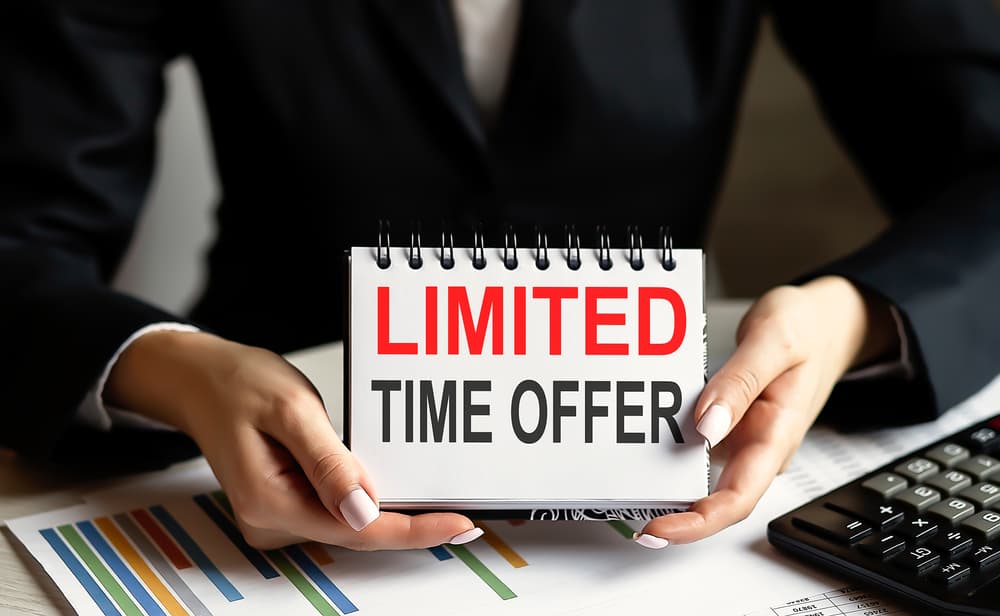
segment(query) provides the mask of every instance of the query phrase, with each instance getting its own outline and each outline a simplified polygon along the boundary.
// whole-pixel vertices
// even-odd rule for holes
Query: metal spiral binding
[[[626,229],[628,250],[627,257],[630,267],[637,272],[645,268],[643,238],[638,225],[628,225]],[[381,270],[389,269],[391,265],[390,221],[379,218],[376,263]],[[569,269],[575,271],[581,269],[582,263],[580,236],[574,225],[565,225],[564,230],[566,237],[566,264]],[[677,265],[673,251],[673,240],[669,226],[660,226],[659,231],[659,259],[664,270],[673,271]],[[599,267],[606,271],[612,269],[613,264],[610,234],[605,225],[598,225],[597,230],[597,259]],[[506,269],[515,270],[519,266],[517,235],[513,225],[506,225],[502,260]],[[423,267],[421,225],[418,221],[412,227],[407,261],[410,269],[419,269]],[[551,264],[548,252],[548,236],[541,227],[536,225],[534,261],[538,270],[547,270]],[[480,271],[486,267],[485,235],[482,222],[475,227],[472,254],[472,266]],[[454,237],[450,231],[442,231],[439,261],[442,269],[449,270],[455,268]]]
[[[411,269],[420,269],[424,263],[421,254],[421,247],[420,224],[417,223],[414,230],[411,233],[408,262]]]
[[[376,261],[377,265],[380,269],[387,269],[391,266],[390,251],[389,222],[379,219],[378,224],[378,237]]]
[[[484,269],[486,266],[485,251],[485,242],[482,224],[479,224],[474,233],[473,256],[472,263],[474,268],[478,270]]]
[[[545,270],[549,267],[548,248],[548,237],[536,225],[535,229],[536,235],[536,254],[535,259],[536,267],[540,270]]]
[[[503,263],[508,270],[512,270],[516,269],[518,265],[517,254],[517,237],[512,225],[508,225],[504,238]]]
[[[581,261],[580,238],[578,233],[576,232],[575,225],[568,225],[566,229],[567,238],[566,251],[567,264],[570,270],[578,271],[581,266]]]
[[[441,249],[440,262],[442,269],[449,270],[453,268],[455,263],[454,256],[454,244],[453,235],[449,232],[447,235],[447,244],[446,241],[446,235],[444,231],[441,232]]]
[[[638,271],[643,269],[644,265],[642,250],[643,246],[642,237],[638,225],[629,225],[627,229],[629,253],[628,254],[628,260],[633,270]]]
[[[669,226],[661,226],[659,231],[660,233],[661,255],[661,262],[664,269],[668,271],[674,270],[676,266],[676,262],[673,255],[673,242]]]
[[[598,262],[601,269],[606,271],[611,269],[613,265],[611,258],[611,254],[610,237],[604,225],[600,225],[597,230],[598,234]]]

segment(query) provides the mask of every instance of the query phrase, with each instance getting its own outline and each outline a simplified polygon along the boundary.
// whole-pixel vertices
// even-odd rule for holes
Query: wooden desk
[[[125,478],[89,476],[67,468],[28,463],[13,456],[0,454],[0,520],[8,519],[81,503],[81,494],[91,490],[108,487]],[[6,527],[0,528],[0,614],[32,614],[45,616],[53,614],[73,614],[72,610],[59,591],[35,562],[12,537]],[[342,346],[338,343],[289,354],[288,359],[313,381],[321,393],[334,426],[339,430],[342,424],[343,383]],[[749,304],[744,300],[712,302],[709,307],[710,328],[709,343],[710,367],[717,367],[731,352],[737,323]]]

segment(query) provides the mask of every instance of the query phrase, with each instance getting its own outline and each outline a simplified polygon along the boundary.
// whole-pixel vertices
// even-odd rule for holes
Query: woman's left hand
[[[895,323],[886,301],[865,295],[843,277],[827,276],[796,287],[778,287],[764,294],[746,313],[737,331],[737,349],[723,367],[709,380],[695,407],[696,428],[713,447],[724,442],[729,456],[714,493],[694,504],[688,512],[665,515],[650,521],[635,540],[646,547],[660,548],[672,543],[686,543],[705,538],[747,517],[777,474],[783,471],[821,410],[834,385],[847,370],[899,347]]]

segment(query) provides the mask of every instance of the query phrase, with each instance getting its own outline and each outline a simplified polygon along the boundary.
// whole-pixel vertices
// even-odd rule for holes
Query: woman
[[[2,372],[6,401],[0,445],[42,456],[153,420],[194,439],[231,497],[248,542],[267,548],[306,538],[360,549],[405,548],[474,540],[478,535],[467,517],[451,513],[410,516],[378,512],[376,489],[333,431],[310,384],[276,354],[340,337],[342,278],[334,256],[349,244],[368,243],[377,218],[447,222],[457,230],[483,219],[487,228],[637,223],[649,231],[668,221],[682,246],[700,243],[725,159],[739,96],[763,7],[743,0],[652,0],[621,5],[596,1],[331,2],[38,0],[0,8],[0,317],[7,367]],[[1000,20],[989,2],[775,2],[768,3],[784,44],[812,81],[830,120],[895,221],[891,230],[865,249],[760,297],[739,328],[737,352],[707,385],[696,408],[697,427],[711,445],[727,444],[730,455],[716,492],[682,513],[651,520],[636,541],[652,548],[701,539],[747,516],[834,392],[830,411],[841,421],[879,423],[930,419],[1000,373],[1000,331],[995,318],[1000,259]],[[191,54],[202,78],[223,191],[207,289],[188,319],[115,293],[105,286],[124,250],[149,180],[163,64],[179,53]]]

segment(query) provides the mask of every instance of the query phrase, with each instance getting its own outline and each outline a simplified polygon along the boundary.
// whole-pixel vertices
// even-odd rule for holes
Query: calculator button
[[[1000,446],[1000,434],[997,429],[989,427],[981,427],[966,432],[964,435],[966,441],[971,445],[973,449],[980,451],[988,452]]]
[[[1000,486],[988,482],[984,482],[966,489],[959,493],[959,497],[971,502],[979,509],[989,508],[995,504],[1000,503]]]
[[[853,543],[871,534],[872,528],[862,520],[853,516],[848,516],[824,507],[811,506],[796,513],[793,519],[793,523],[814,533],[842,543]]]
[[[1000,563],[1000,549],[994,546],[987,545],[983,545],[975,548],[969,556],[969,560],[980,569],[984,569],[989,568]]]
[[[940,583],[947,585],[952,585],[960,582],[970,577],[972,572],[971,567],[963,563],[951,561],[944,564],[939,564],[931,574],[931,578]]]
[[[824,505],[848,516],[856,516],[866,521],[878,530],[887,530],[902,521],[904,514],[903,507],[896,503],[889,503],[867,496],[871,493],[851,488],[839,490],[829,495]]]
[[[915,547],[911,550],[905,551],[893,560],[896,565],[908,570],[919,573],[925,572],[932,567],[936,566],[941,560],[939,555],[929,548],[923,546]]]
[[[953,470],[940,473],[925,480],[925,484],[939,490],[947,495],[952,495],[972,485],[972,478],[968,475],[959,471]]]
[[[928,508],[927,513],[937,516],[952,524],[957,524],[963,520],[974,515],[975,509],[973,505],[967,501],[956,498],[948,498]]]
[[[885,560],[902,551],[906,546],[906,542],[905,538],[897,534],[889,534],[885,535],[871,535],[860,541],[858,544],[859,549],[865,553]]]
[[[888,499],[906,488],[908,485],[907,481],[901,476],[893,473],[883,472],[865,481],[861,484],[863,488],[882,496],[884,499]]]
[[[924,454],[926,458],[937,463],[946,468],[951,468],[956,464],[970,457],[970,451],[966,448],[955,443],[944,443],[933,448]]]
[[[946,558],[956,558],[961,556],[972,548],[973,544],[972,536],[967,533],[960,530],[952,530],[939,533],[930,543],[931,546],[943,553]]]
[[[913,482],[919,483],[941,471],[939,465],[925,458],[913,458],[900,464],[894,468],[895,472],[903,476]]]
[[[992,457],[984,455],[977,455],[956,465],[956,470],[968,473],[977,481],[985,481],[991,476],[1000,471],[1000,461]]]
[[[895,496],[895,500],[906,505],[914,510],[918,513],[922,513],[932,505],[940,501],[941,497],[940,493],[935,489],[922,485],[909,488],[900,493]]]
[[[906,519],[895,531],[899,533],[908,536],[918,543],[924,543],[935,535],[938,531],[938,524],[934,519],[927,516],[918,516]]]
[[[980,511],[962,522],[963,529],[970,532],[986,542],[991,542],[1000,535],[1000,513],[988,510],[986,511]]]

